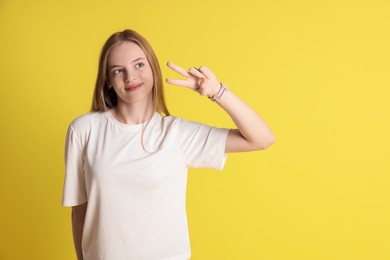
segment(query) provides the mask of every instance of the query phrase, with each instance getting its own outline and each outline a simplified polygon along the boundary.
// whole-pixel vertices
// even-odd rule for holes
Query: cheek
[[[144,70],[140,71],[139,76],[145,80],[153,80],[153,74],[151,69],[149,68],[145,68]]]
[[[116,75],[114,75],[109,77],[109,80],[112,85],[115,81],[116,82],[121,81],[122,75],[120,74]]]
[[[151,68],[149,66],[148,70],[145,71],[145,76],[149,77],[151,81],[152,80],[153,82],[153,73]]]

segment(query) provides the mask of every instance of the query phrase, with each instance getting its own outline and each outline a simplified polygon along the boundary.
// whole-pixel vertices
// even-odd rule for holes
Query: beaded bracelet
[[[220,88],[218,92],[212,97],[210,97],[208,98],[214,102],[220,102],[222,97],[223,97],[224,94],[228,92],[228,90],[226,86],[222,83],[220,83]]]

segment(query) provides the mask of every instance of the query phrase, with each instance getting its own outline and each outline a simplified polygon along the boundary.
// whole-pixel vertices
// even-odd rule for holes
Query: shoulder
[[[162,118],[163,122],[163,125],[166,127],[163,127],[172,131],[177,134],[184,135],[182,134],[188,133],[188,134],[196,132],[200,130],[211,128],[211,127],[200,122],[192,121],[188,120],[175,116],[166,116]]]
[[[173,124],[177,127],[182,128],[191,128],[196,127],[196,128],[204,125],[203,123],[189,120],[174,116],[170,116],[166,118],[168,119],[167,120]]]
[[[231,130],[228,128],[218,127],[200,122],[188,120],[181,118],[173,116],[168,116],[170,117],[165,117],[168,122],[170,122],[173,127],[172,129],[175,129],[178,134],[185,136],[185,138],[188,138],[187,134],[188,135],[220,135],[225,136]]]
[[[169,136],[175,135],[184,131],[186,131],[190,128],[192,128],[187,124],[191,124],[190,122],[183,119],[182,118],[170,115],[168,116],[164,116],[156,112],[156,113],[154,117],[151,122],[150,126],[150,130],[156,134],[171,135]],[[195,123],[193,124],[197,124],[199,123]]]
[[[175,116],[171,116],[171,115],[169,116],[162,116],[161,119],[162,124],[166,129],[166,127],[179,128],[186,128],[191,126],[192,125],[201,125],[201,123],[194,122],[186,120],[182,118]]]
[[[90,113],[83,114],[79,116],[78,116],[71,122],[68,129],[79,133],[83,133],[90,130],[91,129],[102,120],[103,117],[105,112],[88,112]]]

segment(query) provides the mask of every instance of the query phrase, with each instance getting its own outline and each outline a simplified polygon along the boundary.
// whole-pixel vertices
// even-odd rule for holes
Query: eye
[[[145,66],[144,63],[140,62],[142,63],[137,63],[135,66],[135,68],[141,68]]]
[[[113,73],[114,75],[123,73],[124,70],[122,69],[117,69],[113,71]]]

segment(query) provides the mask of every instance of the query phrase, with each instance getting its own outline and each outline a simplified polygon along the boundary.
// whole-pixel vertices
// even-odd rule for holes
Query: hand
[[[191,89],[199,93],[200,95],[205,96],[212,97],[219,91],[220,87],[220,83],[213,72],[211,72],[206,66],[202,66],[198,69],[192,67],[187,71],[171,62],[167,62],[167,66],[179,74],[185,77],[185,80],[174,79],[168,78],[166,80],[167,83],[178,86],[183,86]]]

